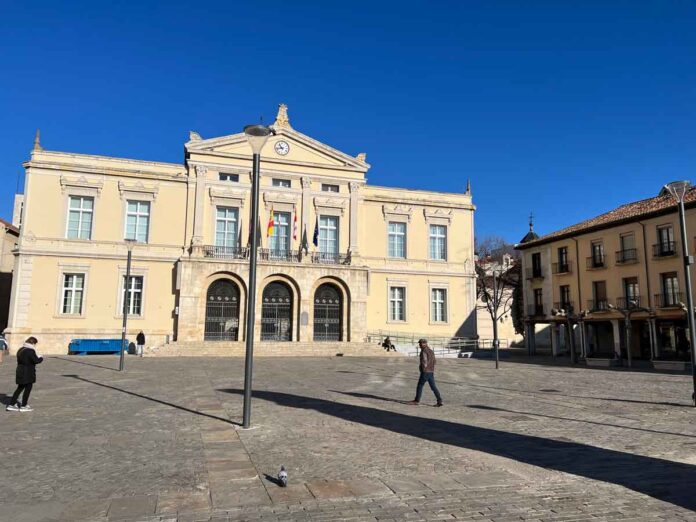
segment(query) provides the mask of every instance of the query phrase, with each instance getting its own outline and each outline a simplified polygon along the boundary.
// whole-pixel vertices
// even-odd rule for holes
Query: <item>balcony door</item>
[[[338,234],[339,218],[335,216],[320,216],[319,221],[319,256],[321,260],[328,261],[334,261],[338,256],[339,249]]]
[[[270,258],[283,260],[287,258],[290,247],[290,213],[286,212],[273,212],[273,227],[269,239],[269,254]]]

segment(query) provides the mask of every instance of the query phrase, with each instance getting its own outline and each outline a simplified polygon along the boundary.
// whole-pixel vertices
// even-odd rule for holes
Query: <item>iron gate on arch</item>
[[[204,339],[214,341],[237,341],[239,332],[239,290],[236,284],[229,280],[223,279],[215,281],[211,284],[207,292],[206,307],[205,328]]]
[[[343,301],[341,293],[334,284],[325,283],[317,288],[314,297],[314,341],[342,341],[342,329]]]
[[[261,340],[284,341],[292,341],[292,294],[289,288],[286,284],[279,282],[271,282],[264,288],[262,299]]]

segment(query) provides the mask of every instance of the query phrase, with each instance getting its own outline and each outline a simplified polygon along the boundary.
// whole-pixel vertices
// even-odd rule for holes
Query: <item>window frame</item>
[[[142,243],[149,243],[150,239],[152,208],[152,201],[148,200],[134,199],[125,199],[125,214],[123,240],[133,240]],[[146,238],[142,241],[137,238],[138,234],[138,229],[139,217],[143,215],[139,211],[132,215],[128,209],[129,203],[137,203],[139,210],[141,204],[146,204],[148,209],[147,216],[147,227],[145,237]],[[128,217],[135,214],[136,218],[135,237],[130,239],[128,236]]]
[[[325,214],[320,214],[318,217],[319,226],[318,251],[321,254],[338,256],[340,252],[340,216]],[[335,220],[335,239],[333,240],[335,245],[335,251],[328,251],[322,250],[322,230],[326,231],[331,230],[330,227],[322,225],[322,219]],[[325,243],[329,241],[328,238],[324,238]]]
[[[239,182],[239,174],[222,172],[218,172],[218,181],[225,182]]]
[[[239,228],[239,217],[240,211],[239,207],[227,205],[215,205],[213,214],[214,222],[214,241],[213,239],[214,246],[226,248],[235,247],[238,245],[240,231]],[[235,216],[234,220],[225,218],[223,221],[227,223],[234,222],[235,226],[234,237],[232,244],[218,244],[218,232],[219,234],[218,225],[221,220],[218,215],[218,212],[222,209],[233,212]]]
[[[139,279],[142,281],[138,292],[140,295],[140,309],[138,314],[133,312],[133,302],[131,299],[128,315],[129,318],[144,318],[145,298],[145,276],[142,274],[135,274],[131,273],[129,277],[133,281]],[[120,294],[118,316],[123,317],[124,307],[124,299],[126,299],[126,274],[120,274],[121,282],[119,296]],[[134,289],[128,289],[131,294]]]
[[[407,237],[408,239],[408,224],[403,221],[387,221],[387,257],[390,259],[408,259]],[[390,245],[391,245],[390,238],[393,234],[397,237],[403,237],[403,255],[392,255]],[[399,232],[391,232],[391,225],[403,226],[403,233]]]
[[[71,271],[65,271],[61,272],[61,287],[59,309],[59,315],[66,317],[82,317],[84,310],[86,290],[87,275],[85,272]],[[75,295],[78,290],[80,291],[80,303],[78,311],[65,311],[66,299],[66,293],[71,292],[70,310],[74,309],[74,303]],[[82,278],[82,286],[78,288],[74,284],[68,288],[66,285],[68,277],[78,277],[78,276]]]
[[[448,229],[447,225],[436,223],[428,223],[428,256],[429,260],[446,262],[448,259]],[[442,257],[433,257],[433,240],[438,240],[442,238]],[[433,235],[433,228],[441,228],[444,232],[442,236],[438,235]]]
[[[434,286],[430,288],[430,324],[447,324],[449,321],[449,312],[448,291],[447,287]],[[438,292],[442,292],[442,301],[440,301],[442,318],[438,320],[435,306],[439,303],[435,299],[435,294]]]
[[[321,190],[322,192],[335,193],[340,193],[340,185],[336,184],[332,184],[322,183],[321,186]],[[332,189],[334,188],[337,190],[329,190]]]
[[[75,194],[67,194],[67,211],[64,238],[71,240],[77,240],[88,241],[92,239],[92,236],[94,224],[95,208],[96,199],[93,195]],[[70,214],[74,211],[79,211],[78,237],[69,237],[70,227]],[[87,213],[91,215],[91,218],[88,237],[86,238],[79,237],[79,232],[81,231],[83,219],[83,215]],[[73,199],[81,199],[81,204],[79,209],[74,209],[70,206]],[[82,207],[85,199],[91,200],[92,204],[92,208],[87,210]]]
[[[407,323],[407,309],[406,305],[407,293],[407,289],[406,285],[395,283],[388,285],[387,300],[387,315],[388,323]],[[401,318],[393,318],[392,313],[392,302],[401,302]],[[402,293],[400,300],[392,297],[392,290],[397,290],[398,288]]]
[[[281,188],[292,188],[292,180],[287,178],[272,178],[272,187]]]

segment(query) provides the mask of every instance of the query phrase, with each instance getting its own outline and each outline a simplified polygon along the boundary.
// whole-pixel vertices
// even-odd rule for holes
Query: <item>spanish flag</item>
[[[267,237],[271,237],[273,235],[274,223],[274,214],[273,207],[271,207],[269,220],[267,228]]]

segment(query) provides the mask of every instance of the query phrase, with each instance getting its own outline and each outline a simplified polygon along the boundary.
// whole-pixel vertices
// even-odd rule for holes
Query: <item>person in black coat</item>
[[[36,365],[41,363],[43,359],[36,351],[35,347],[38,342],[35,337],[29,337],[21,348],[17,351],[17,359],[16,382],[18,386],[12,397],[10,404],[6,408],[7,411],[33,411],[32,407],[28,405],[28,401],[33,385],[36,381]],[[19,396],[23,392],[22,400],[20,405],[18,400]]]
[[[142,357],[143,355],[144,346],[146,341],[143,331],[140,331],[138,335],[136,337],[136,355],[138,355]]]

